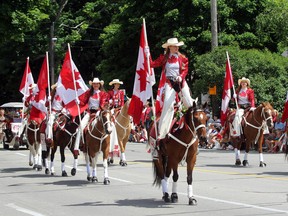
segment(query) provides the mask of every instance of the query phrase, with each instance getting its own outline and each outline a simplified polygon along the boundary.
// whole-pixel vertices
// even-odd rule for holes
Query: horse
[[[181,125],[177,128],[173,127],[170,133],[168,133],[164,139],[157,141],[153,138],[154,122],[151,126],[149,132],[149,141],[151,153],[153,157],[154,175],[155,179],[153,185],[159,186],[162,185],[162,189],[163,195],[162,199],[166,202],[170,202],[174,203],[178,202],[177,187],[177,182],[179,177],[178,172],[178,164],[181,162],[187,162],[187,177],[189,205],[196,205],[197,202],[193,195],[192,178],[193,171],[196,161],[199,140],[206,141],[206,128],[207,116],[203,109],[198,109],[194,101],[193,104],[186,112],[183,116]],[[171,198],[169,197],[168,188],[168,179],[173,169],[173,182]]]
[[[33,120],[32,120],[28,122],[26,126],[26,135],[28,143],[29,149],[29,164],[31,167],[34,163],[33,169],[40,171],[42,170],[42,161],[41,163],[42,155],[42,150],[40,138],[40,133],[39,128],[40,130],[40,125],[37,121]]]
[[[118,140],[120,148],[120,152],[121,152],[119,164],[122,166],[127,166],[127,162],[126,160],[125,153],[126,145],[128,141],[131,129],[131,122],[128,114],[128,110],[130,103],[131,100],[129,98],[125,103],[115,120],[115,125],[117,133]]]
[[[252,111],[248,111],[244,114],[241,122],[241,126],[242,134],[239,136],[234,136],[230,134],[230,140],[234,145],[235,156],[236,160],[235,165],[240,166],[241,165],[240,154],[241,144],[244,143],[246,144],[245,148],[245,152],[244,159],[242,162],[243,166],[249,166],[248,159],[248,154],[252,145],[258,143],[258,149],[260,162],[259,166],[262,167],[267,165],[264,163],[262,147],[263,142],[264,138],[264,131],[267,124],[268,128],[273,128],[273,119],[272,114],[274,110],[272,106],[269,102],[262,102],[257,108]],[[229,116],[226,122],[226,128],[227,124],[231,125],[231,120]],[[227,131],[230,132],[229,128]]]
[[[112,126],[111,121],[112,115],[110,109],[105,109],[101,110],[98,116],[92,117],[84,131],[84,136],[83,151],[85,156],[87,175],[87,180],[93,182],[98,182],[97,173],[97,160],[100,153],[102,150],[103,156],[104,178],[104,184],[107,185],[111,183],[108,176],[108,165],[107,160],[109,155],[110,145],[110,135],[112,131]],[[92,173],[91,175],[90,162],[92,169]]]
[[[75,119],[73,119],[70,115],[62,114],[58,116],[56,120],[53,124],[53,140],[51,146],[51,152],[50,161],[51,159],[50,165],[50,169],[51,175],[55,175],[54,160],[55,155],[58,146],[60,147],[61,165],[62,176],[64,177],[68,176],[68,175],[65,169],[65,149],[67,146],[73,155],[74,160],[73,167],[71,170],[71,175],[75,177],[77,169],[78,163],[78,152],[74,151],[75,142],[77,130],[80,124],[79,116],[75,117]],[[45,171],[46,175],[50,173]]]

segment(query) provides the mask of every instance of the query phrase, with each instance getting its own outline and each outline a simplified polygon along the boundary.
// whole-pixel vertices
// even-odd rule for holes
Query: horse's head
[[[112,117],[111,111],[108,109],[104,109],[106,110],[101,110],[100,114],[99,115],[100,118],[102,122],[104,129],[107,134],[111,134],[112,132],[112,125],[111,121]]]
[[[196,103],[194,102],[192,107],[189,108],[187,112],[188,116],[188,121],[190,125],[189,125],[196,134],[198,137],[200,143],[207,143],[206,128],[207,117],[205,112],[203,108],[197,108]]]
[[[263,119],[266,123],[269,128],[273,128],[274,125],[273,120],[273,115],[272,117],[274,110],[272,106],[269,102],[263,102],[260,106],[264,107],[262,109],[261,115]]]

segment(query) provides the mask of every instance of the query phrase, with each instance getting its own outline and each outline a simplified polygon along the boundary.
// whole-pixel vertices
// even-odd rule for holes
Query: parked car
[[[8,150],[11,146],[15,149],[19,149],[20,146],[26,146],[27,149],[28,145],[27,140],[24,133],[23,137],[20,141],[20,135],[21,135],[19,131],[22,123],[21,112],[21,111],[23,107],[23,103],[21,102],[10,102],[4,104],[0,106],[0,108],[5,110],[5,117],[8,121],[9,123],[8,124],[3,131],[4,133],[3,144],[3,148]]]

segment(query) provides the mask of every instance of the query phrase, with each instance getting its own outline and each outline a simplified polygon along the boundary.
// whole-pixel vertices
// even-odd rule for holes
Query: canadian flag
[[[47,112],[47,109],[45,105],[46,101],[46,90],[48,86],[49,73],[48,70],[48,53],[46,53],[46,55],[42,64],[42,65],[38,79],[37,84],[33,91],[34,96],[34,100],[30,103],[32,103],[32,107],[30,113],[30,120],[34,120],[39,124],[43,121],[46,116]]]
[[[162,72],[161,75],[158,87],[157,95],[156,100],[155,107],[156,111],[156,115],[161,112],[162,108],[163,108],[164,100],[164,88],[166,80],[166,76],[164,72]]]
[[[224,82],[224,84],[222,96],[221,113],[221,123],[223,126],[227,118],[227,115],[229,102],[231,99],[231,88],[232,88],[234,84],[233,79],[232,72],[231,68],[228,53],[227,55],[226,68],[226,72]]]
[[[283,122],[287,121],[285,120],[288,119],[288,92],[287,90],[286,100],[283,112],[281,121]]]
[[[145,20],[143,20],[142,31],[141,31],[139,51],[138,54],[138,58],[135,77],[134,81],[134,85],[132,98],[128,110],[128,114],[133,117],[133,122],[137,125],[140,123],[141,115],[143,109],[143,105],[145,104],[148,99],[152,97],[152,87],[155,83],[154,69],[150,67],[149,57],[150,55],[147,39],[146,32]]]
[[[66,108],[72,116],[77,116],[85,110],[88,106],[88,104],[85,105],[81,107],[79,107],[79,112],[78,110],[78,106],[77,102],[79,98],[84,97],[84,93],[89,89],[82,78],[79,71],[73,61],[71,56],[70,47],[66,53],[64,61],[59,76],[57,84],[57,90],[56,90],[61,98],[62,98]]]
[[[29,56],[26,61],[26,65],[22,79],[19,89],[19,90],[23,95],[24,100],[23,101],[32,94],[32,89],[29,89],[30,86],[31,88],[34,84],[34,81],[31,70],[29,64]]]

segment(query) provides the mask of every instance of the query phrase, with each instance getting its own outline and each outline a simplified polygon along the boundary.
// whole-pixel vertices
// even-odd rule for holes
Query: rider
[[[178,42],[178,38],[170,38],[162,46],[165,50],[165,55],[161,54],[156,60],[150,63],[151,67],[162,67],[162,73],[166,76],[166,80],[164,94],[164,103],[162,111],[159,122],[159,134],[158,138],[163,139],[170,130],[170,126],[172,122],[174,114],[174,108],[175,100],[178,93],[181,99],[181,100],[186,108],[192,107],[193,101],[190,94],[189,88],[185,80],[186,76],[188,72],[188,59],[186,56],[179,52],[179,47],[185,44],[183,41]]]
[[[255,102],[254,91],[250,86],[250,80],[247,78],[243,77],[237,81],[239,86],[236,91],[236,94],[233,95],[234,99],[237,99],[238,104],[238,108],[236,112],[234,120],[232,124],[234,130],[231,131],[233,136],[240,136],[241,132],[240,125],[241,125],[242,117],[244,113],[244,110],[251,108],[248,110],[254,110],[255,108]]]
[[[107,104],[107,94],[104,90],[103,86],[105,81],[101,80],[100,82],[99,78],[94,78],[93,81],[88,81],[91,86],[91,88],[85,92],[85,94],[83,98],[80,102],[80,106],[88,104],[88,111],[83,118],[77,132],[75,144],[74,151],[78,151],[80,142],[81,135],[84,129],[88,124],[90,119],[90,114],[92,113],[96,113],[96,116],[99,115],[100,110],[104,108]]]
[[[112,89],[108,91],[108,94],[109,104],[113,111],[114,108],[114,115],[116,116],[118,112],[124,105],[124,91],[119,89],[120,85],[124,83],[118,79],[113,79],[109,84],[110,86],[114,86],[113,87]]]

